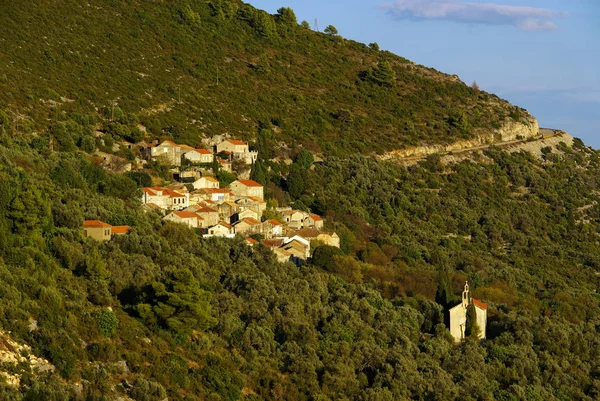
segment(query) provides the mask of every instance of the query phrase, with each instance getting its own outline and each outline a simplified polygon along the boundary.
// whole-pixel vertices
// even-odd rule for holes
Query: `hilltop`
[[[141,136],[136,127],[140,122],[152,137],[167,137],[194,146],[205,135],[229,133],[252,140],[261,129],[271,129],[277,142],[301,145],[325,154],[380,153],[417,145],[444,144],[485,135],[491,137],[508,124],[534,122],[527,112],[492,95],[466,85],[456,77],[421,66],[386,51],[332,35],[316,32],[298,23],[292,9],[282,8],[278,14],[271,15],[238,1],[193,2],[188,0],[160,1],[140,1],[126,2],[93,0],[83,3],[72,0],[36,2],[25,0],[6,6],[0,18],[0,124],[19,135],[35,133],[43,137],[54,124],[71,122],[72,131],[89,131],[91,127],[119,138]],[[81,142],[80,133],[70,132]]]

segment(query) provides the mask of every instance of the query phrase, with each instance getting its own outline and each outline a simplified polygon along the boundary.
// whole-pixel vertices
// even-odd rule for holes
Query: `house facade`
[[[194,182],[193,185],[194,189],[214,188],[218,188],[220,187],[220,183],[219,182],[216,178],[209,176],[203,176]]]
[[[258,152],[249,150],[248,143],[243,141],[237,140],[225,140],[217,145],[217,153],[225,152],[229,152],[233,159],[238,159],[242,160],[247,164],[251,164],[256,161],[258,156]]]
[[[163,220],[170,221],[177,223],[184,224],[191,228],[200,228],[204,226],[202,218],[195,213],[187,211],[173,211],[164,217]]]
[[[98,241],[107,241],[111,239],[112,235],[112,226],[106,223],[99,220],[85,220],[83,226],[83,235]]]
[[[181,210],[189,207],[189,193],[183,193],[163,187],[143,187],[142,203],[145,204],[152,203],[158,206],[162,209],[168,209]]]
[[[455,306],[449,310],[450,320],[450,332],[456,343],[462,342],[465,338],[465,333],[467,317],[467,311],[471,303],[474,305],[476,313],[476,318],[478,326],[480,330],[479,339],[486,339],[487,311],[487,305],[476,299],[470,297],[469,284],[465,283],[464,292],[463,290],[461,303]]]
[[[247,217],[240,220],[234,225],[235,233],[243,235],[252,235],[260,232],[261,225],[260,221],[250,217]]]
[[[155,160],[165,164],[177,166],[181,166],[181,157],[184,150],[181,145],[179,145],[171,141],[167,140],[156,146],[150,148],[150,156],[151,160]]]
[[[213,159],[213,154],[210,150],[206,149],[194,149],[184,153],[182,156],[191,162],[196,163],[212,163]]]
[[[235,181],[230,184],[230,189],[233,194],[237,197],[257,197],[264,201],[264,189],[262,185],[252,180],[247,180],[241,179]]]

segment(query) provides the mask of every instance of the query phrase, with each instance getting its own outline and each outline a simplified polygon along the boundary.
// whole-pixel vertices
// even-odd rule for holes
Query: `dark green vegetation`
[[[276,128],[278,142],[304,144],[317,151],[333,154],[382,152],[422,143],[444,143],[471,137],[481,129],[489,130],[526,115],[495,96],[470,88],[455,78],[415,64],[395,55],[331,34],[316,33],[298,24],[292,10],[283,7],[277,15],[270,15],[237,1],[143,1],[91,0],[84,3],[75,0],[41,1],[23,0],[3,6],[0,20],[0,124],[9,126],[16,135],[34,132],[47,136],[49,125],[64,122],[73,126],[94,126],[116,138],[141,139],[136,123],[145,125],[153,137],[168,136],[180,142],[197,145],[201,133],[213,134],[227,132],[243,137],[253,137],[259,125]]]
[[[491,148],[483,161],[444,166],[435,155],[409,169],[363,156],[335,157],[355,152],[382,151],[412,143],[451,141],[523,116],[522,111],[443,75],[377,49],[341,39],[332,28],[326,36],[297,25],[289,8],[274,17],[235,2],[92,1],[66,2],[15,2],[0,12],[1,64],[0,95],[0,328],[56,366],[56,372],[34,373],[24,364],[0,363],[0,371],[21,374],[21,387],[9,387],[0,375],[0,400],[104,400],[118,394],[141,400],[358,400],[591,400],[600,398],[600,308],[598,295],[600,211],[600,155],[575,142],[575,148],[545,149],[542,161],[524,153],[510,155]],[[184,226],[163,222],[158,215],[141,211],[139,187],[151,182],[148,174],[168,178],[168,168],[150,162],[147,171],[111,176],[89,154],[97,147],[108,152],[116,139],[142,140],[137,122],[147,125],[151,136],[168,135],[179,141],[197,145],[203,128],[210,134],[230,131],[255,136],[260,156],[251,173],[268,187],[268,197],[322,214],[341,238],[341,248],[316,247],[312,261],[301,268],[279,263],[265,246],[247,247],[243,240],[206,240]],[[488,340],[453,345],[445,326],[443,308],[454,305],[467,278],[475,296],[489,305]],[[100,219],[114,225],[131,225],[132,233],[102,244],[82,237],[82,219]],[[273,162],[280,141],[304,146],[290,166]],[[317,164],[307,148],[316,149],[315,140],[330,157]],[[96,128],[103,130],[103,143],[92,135]],[[220,172],[222,183],[234,179]]]
[[[445,168],[435,156],[409,169],[356,156],[346,160],[331,159],[304,172],[307,182],[300,201],[328,217],[328,224],[342,237],[342,250],[317,247],[313,264],[301,268],[276,263],[270,251],[262,246],[249,248],[240,240],[204,240],[183,226],[162,222],[157,215],[143,213],[136,201],[139,191],[129,178],[109,175],[79,153],[39,151],[28,141],[18,140],[0,144],[0,325],[16,339],[31,345],[35,354],[49,359],[58,369],[51,374],[22,373],[23,393],[5,386],[3,399],[100,399],[116,392],[127,393],[136,400],[183,399],[389,400],[406,399],[440,400],[595,399],[599,396],[600,316],[597,275],[600,265],[598,253],[600,156],[582,148],[563,148],[565,154],[549,151],[543,163],[524,153],[511,155],[492,149],[487,153],[494,163],[482,164],[467,162]],[[454,346],[443,323],[442,303],[453,305],[467,278],[474,288],[474,295],[489,304],[488,340]],[[83,218],[98,218],[113,224],[131,224],[134,232],[102,244],[82,238],[80,225]],[[83,379],[83,390],[77,393],[71,384]],[[37,320],[37,329],[30,330],[30,318]]]

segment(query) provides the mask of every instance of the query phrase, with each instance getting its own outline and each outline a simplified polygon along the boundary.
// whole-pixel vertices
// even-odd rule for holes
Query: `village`
[[[186,225],[193,229],[197,229],[202,236],[231,238],[242,235],[251,246],[260,242],[271,248],[280,262],[291,262],[300,265],[310,257],[312,249],[322,244],[340,248],[340,237],[333,231],[323,231],[324,219],[317,214],[288,207],[274,207],[266,214],[265,188],[259,183],[248,178],[238,177],[226,187],[221,187],[210,165],[217,163],[220,169],[232,173],[232,165],[250,166],[258,159],[258,152],[250,150],[247,142],[235,139],[228,139],[218,136],[213,138],[208,147],[199,149],[166,140],[159,144],[140,143],[136,145],[126,142],[120,145],[130,149],[138,145],[144,159],[172,167],[173,176],[178,178],[178,182],[160,186],[144,187],[141,201],[146,212],[160,213],[163,220]],[[124,235],[131,229],[126,226],[113,226],[97,220],[85,220],[84,225],[84,235],[100,241],[110,240],[114,235]],[[118,160],[118,156],[103,154],[103,163],[107,168],[116,166],[128,172],[132,166]]]

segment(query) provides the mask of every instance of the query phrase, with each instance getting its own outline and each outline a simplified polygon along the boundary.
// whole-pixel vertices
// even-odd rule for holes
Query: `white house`
[[[213,160],[213,154],[210,150],[206,149],[194,149],[183,153],[183,157],[190,161],[194,163],[211,163]]]
[[[487,305],[476,299],[470,297],[469,286],[466,282],[462,296],[462,302],[449,310],[450,320],[450,332],[454,339],[457,343],[465,339],[466,320],[468,307],[471,303],[475,306],[477,324],[478,324],[480,330],[479,339],[486,339],[487,311]]]
[[[213,226],[208,228],[207,233],[208,236],[222,236],[227,237],[232,236],[234,235],[233,231],[233,227],[229,224],[225,222],[219,222],[219,223]]]
[[[264,200],[263,186],[256,181],[250,180],[239,179],[231,183],[229,187],[232,193],[237,197],[256,197]]]
[[[203,227],[203,219],[195,213],[186,211],[173,211],[162,219],[165,220],[174,222],[188,225],[191,228],[199,228]]]
[[[247,164],[251,164],[256,161],[258,156],[258,152],[254,151],[249,151],[248,143],[243,141],[237,140],[226,140],[222,142],[217,145],[217,153],[223,152],[227,152],[231,153],[233,159],[239,159],[243,160]]]
[[[189,193],[183,193],[162,187],[143,187],[142,203],[147,204],[151,203],[156,205],[163,209],[170,209],[181,210],[187,208],[189,205]]]
[[[209,176],[203,176],[194,182],[193,185],[194,189],[213,188],[219,188],[220,186],[219,181],[213,177]]]
[[[218,203],[224,201],[228,201],[232,199],[234,195],[226,188],[205,188],[201,189],[195,190],[191,193],[190,198],[192,202],[198,203],[202,201],[207,200]]]

